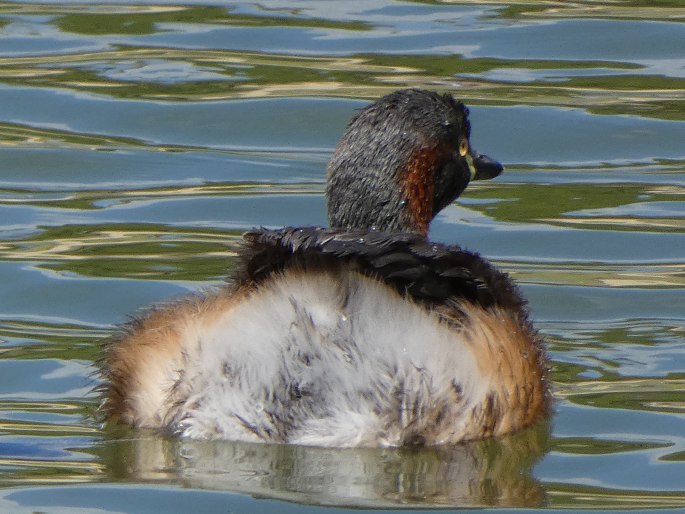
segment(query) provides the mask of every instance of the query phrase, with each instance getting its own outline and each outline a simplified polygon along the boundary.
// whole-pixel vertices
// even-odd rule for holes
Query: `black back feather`
[[[433,243],[416,234],[373,231],[351,231],[331,230],[317,227],[273,229],[259,229],[244,234],[246,243],[241,251],[242,271],[235,277],[237,284],[252,283],[258,284],[273,274],[293,266],[308,269],[345,264],[353,266],[361,273],[379,278],[403,295],[408,295],[421,302],[432,304],[441,304],[464,300],[485,308],[496,306],[517,311],[525,318],[525,303],[513,282],[479,255],[457,247]]]

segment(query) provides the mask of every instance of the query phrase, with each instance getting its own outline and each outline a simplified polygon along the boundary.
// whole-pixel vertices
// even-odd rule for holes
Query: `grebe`
[[[391,93],[358,112],[349,124],[330,161],[326,189],[330,229],[312,227],[249,231],[239,255],[240,265],[229,284],[214,291],[155,307],[125,327],[106,347],[103,373],[107,386],[102,408],[107,418],[138,427],[162,429],[182,436],[337,447],[442,445],[507,434],[533,424],[548,413],[551,400],[543,341],[530,322],[525,302],[512,280],[476,253],[428,241],[428,226],[437,213],[460,195],[471,180],[492,178],[502,172],[502,165],[472,150],[467,108],[451,96],[411,88]]]

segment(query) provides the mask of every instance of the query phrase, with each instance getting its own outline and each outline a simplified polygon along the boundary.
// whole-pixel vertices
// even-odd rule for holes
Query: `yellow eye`
[[[469,153],[469,145],[468,140],[464,139],[462,139],[459,144],[459,152],[460,156],[464,157],[465,156]]]

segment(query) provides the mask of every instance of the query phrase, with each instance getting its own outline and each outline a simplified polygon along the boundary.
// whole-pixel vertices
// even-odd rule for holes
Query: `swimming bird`
[[[352,118],[328,164],[326,192],[330,228],[312,227],[254,230],[245,234],[237,271],[224,287],[152,308],[123,328],[106,346],[103,374],[107,385],[102,409],[108,418],[137,427],[153,428],[187,437],[339,447],[386,447],[452,444],[511,433],[535,423],[549,413],[550,399],[544,343],[530,321],[526,303],[513,281],[477,253],[428,241],[429,222],[462,193],[471,180],[494,178],[502,172],[502,165],[471,148],[469,110],[450,95],[410,89],[393,92],[362,109]]]

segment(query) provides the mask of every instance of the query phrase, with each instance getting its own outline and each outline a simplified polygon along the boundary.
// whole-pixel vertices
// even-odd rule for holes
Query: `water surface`
[[[685,75],[685,8],[678,2],[404,2],[385,0],[340,2],[271,0],[261,3],[185,1],[179,2],[0,2],[0,487],[0,510],[11,512],[188,512],[321,512],[324,504],[349,513],[352,508],[519,507],[554,509],[685,508]],[[323,193],[326,161],[354,110],[395,89],[413,86],[453,92],[471,106],[474,146],[505,163],[507,172],[492,182],[474,184],[432,224],[432,238],[477,250],[517,278],[530,302],[534,320],[548,342],[557,407],[552,421],[502,440],[420,451],[327,449],[181,441],[115,427],[102,427],[97,419],[96,365],[104,339],[140,307],[220,283],[231,268],[241,233],[253,227],[326,224]]]

